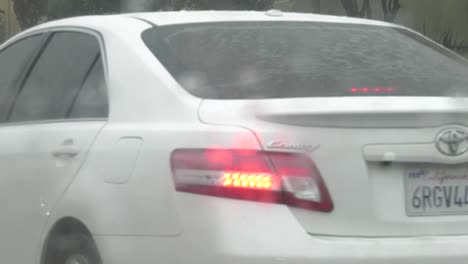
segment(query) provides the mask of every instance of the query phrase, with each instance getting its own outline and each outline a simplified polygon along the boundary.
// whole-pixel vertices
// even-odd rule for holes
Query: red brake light
[[[385,87],[387,88],[381,87],[376,87],[372,88],[364,87],[361,88],[357,87],[352,87],[349,91],[354,94],[391,94],[396,92],[397,91],[396,88],[392,87]]]
[[[334,208],[326,187],[316,167],[308,157],[302,154],[238,150],[227,150],[221,149],[199,150],[175,150],[171,157],[171,163],[176,189],[180,191],[239,199],[278,203],[283,203],[291,206],[328,212]]]
[[[265,189],[269,190],[274,188],[273,183],[273,176],[267,173],[255,173],[233,172],[225,172],[222,179],[223,181],[223,186],[228,187],[234,187],[250,189]]]

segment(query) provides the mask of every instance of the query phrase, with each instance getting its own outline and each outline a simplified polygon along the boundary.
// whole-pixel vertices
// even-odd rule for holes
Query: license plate
[[[406,209],[407,215],[412,216],[437,215],[447,215],[468,214],[468,165],[462,166],[442,166],[434,167],[430,166],[418,168],[411,168],[405,171],[405,193]]]

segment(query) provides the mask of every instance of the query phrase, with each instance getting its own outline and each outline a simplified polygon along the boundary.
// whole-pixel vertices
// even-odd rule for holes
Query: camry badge
[[[290,144],[286,142],[284,142],[280,140],[273,140],[267,144],[267,148],[274,149],[294,150],[298,150],[303,151],[312,152],[316,150],[320,147],[320,145],[316,145],[298,144]]]

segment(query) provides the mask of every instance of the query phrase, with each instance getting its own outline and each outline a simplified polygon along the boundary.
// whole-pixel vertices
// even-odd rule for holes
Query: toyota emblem
[[[468,151],[468,132],[464,130],[460,129],[450,129],[442,132],[438,137],[436,141],[436,146],[439,151],[443,154],[450,156],[458,156],[463,154]]]

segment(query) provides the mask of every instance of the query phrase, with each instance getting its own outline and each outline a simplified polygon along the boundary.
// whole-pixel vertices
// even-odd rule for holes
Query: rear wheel
[[[69,257],[65,262],[65,264],[89,264],[90,262],[89,258],[83,255],[79,254],[78,255],[74,255]]]
[[[93,240],[89,236],[79,234],[81,235],[65,235],[54,238],[50,241],[51,245],[45,264],[101,264],[100,258]]]

